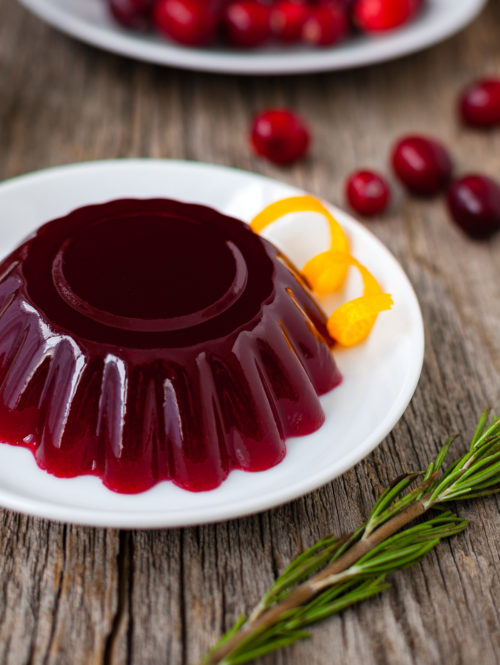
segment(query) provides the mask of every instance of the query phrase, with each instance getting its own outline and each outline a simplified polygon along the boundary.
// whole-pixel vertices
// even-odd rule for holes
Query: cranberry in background
[[[353,21],[358,28],[364,32],[383,32],[397,28],[413,19],[422,5],[422,0],[354,0],[352,7],[352,17]]]
[[[303,120],[297,115],[285,109],[268,109],[255,117],[251,128],[250,141],[256,153],[277,164],[284,165],[290,164],[305,156],[310,143],[310,134]]]
[[[455,223],[468,235],[475,238],[487,238],[500,230],[500,184],[487,176],[475,174],[469,174],[453,182],[449,188],[447,198],[448,208]]]
[[[303,26],[310,13],[310,9],[304,0],[279,0],[272,5],[271,12],[271,28],[273,36],[282,43],[291,44],[299,42],[302,37],[302,32]]]
[[[467,125],[482,127],[488,127],[500,124],[500,78],[484,79],[473,83],[465,89],[460,98],[459,103],[459,107],[462,119]]]
[[[344,40],[348,35],[350,31],[350,25],[347,7],[346,3],[341,0],[331,0],[328,3],[324,2],[316,7],[312,7],[303,25],[302,32],[302,37],[305,42],[317,46],[331,46]]]
[[[425,196],[432,196],[444,190],[450,180],[453,168],[451,159],[446,149],[440,142],[428,137],[417,135],[412,135],[402,138],[394,147],[392,157],[392,165],[397,176],[410,192]]]
[[[255,48],[264,44],[268,41],[271,35],[271,9],[269,5],[265,4],[259,0],[231,0],[224,8],[222,14],[222,35],[225,41],[233,46],[241,48]]]
[[[203,46],[208,44],[214,39],[217,27],[218,16],[214,3],[206,0],[156,0],[154,5],[153,16],[154,25],[159,32],[179,43],[188,46]]]
[[[365,170],[360,170],[353,173],[348,179],[346,185],[346,195],[348,202],[354,211],[364,216],[371,216],[381,214],[386,210],[390,201],[390,189],[385,179],[380,175],[373,171]]]
[[[130,29],[142,31],[150,27],[150,18],[153,0],[108,0],[108,5],[111,13],[115,20],[123,26]]]

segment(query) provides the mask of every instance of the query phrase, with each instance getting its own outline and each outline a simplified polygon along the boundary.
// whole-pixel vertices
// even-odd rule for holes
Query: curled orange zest
[[[362,296],[347,302],[335,310],[328,320],[327,325],[330,335],[344,346],[353,346],[365,340],[370,333],[380,312],[391,309],[393,302],[392,297],[388,294],[383,293],[377,281],[369,271],[353,257],[350,257],[350,264],[358,269],[361,275],[364,287]]]
[[[251,221],[250,226],[254,232],[259,233],[272,223],[288,214],[302,212],[313,212],[321,214],[326,220],[329,226],[331,240],[330,251],[341,252],[350,255],[349,242],[342,228],[329,211],[319,200],[312,196],[305,195],[292,197],[274,202],[265,208]],[[326,256],[322,259],[323,254],[318,254],[305,265],[302,272],[313,290],[320,295],[326,295],[339,289],[343,284],[347,276],[348,264],[333,264],[330,257]]]
[[[363,281],[363,295],[347,302],[335,310],[328,320],[327,324],[330,335],[344,346],[353,346],[365,340],[370,333],[379,313],[392,307],[393,301],[391,295],[383,293],[377,281],[369,271],[350,254],[349,242],[342,228],[325,206],[317,199],[311,196],[296,196],[275,202],[266,207],[251,221],[250,226],[254,232],[259,233],[268,226],[287,214],[301,212],[315,212],[321,214],[328,222],[331,239],[329,250],[320,253],[312,257],[302,269],[302,273],[316,293],[320,295],[327,295],[338,290],[344,284],[350,265],[358,269]]]

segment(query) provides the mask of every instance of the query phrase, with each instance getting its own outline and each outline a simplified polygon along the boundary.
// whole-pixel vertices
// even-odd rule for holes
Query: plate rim
[[[425,336],[423,317],[417,296],[405,271],[389,249],[369,230],[348,213],[326,201],[329,208],[347,218],[356,231],[374,241],[380,251],[390,257],[399,269],[410,299],[407,303],[414,319],[416,344],[405,379],[394,401],[399,407],[388,411],[369,436],[365,437],[362,448],[347,454],[337,464],[334,472],[326,470],[315,475],[313,480],[307,479],[295,483],[292,491],[283,492],[282,488],[266,493],[264,498],[247,496],[243,508],[240,501],[235,506],[219,505],[208,508],[209,514],[195,515],[185,516],[182,510],[178,515],[173,512],[166,518],[163,512],[154,513],[150,511],[134,512],[132,516],[124,509],[98,511],[94,508],[68,507],[64,504],[22,496],[0,487],[0,506],[20,513],[61,522],[85,526],[129,529],[133,528],[142,529],[174,528],[200,525],[241,518],[271,509],[290,502],[318,489],[343,474],[369,455],[377,448],[397,424],[411,401],[419,381],[424,360]],[[151,159],[147,158],[131,159],[123,158],[91,161],[51,167],[11,178],[0,183],[0,198],[5,190],[14,190],[32,181],[38,181],[65,173],[86,170],[117,168],[129,169],[140,168],[145,165],[157,167],[213,169],[222,173],[234,173],[267,183],[286,187],[292,192],[304,192],[300,188],[269,177],[242,169],[216,164],[186,160]],[[25,454],[32,455],[30,451],[22,449]]]
[[[424,50],[452,36],[464,28],[480,14],[488,0],[466,0],[469,4],[464,8],[459,7],[449,22],[438,29],[430,23],[416,42],[411,39],[411,25],[394,32],[370,38],[378,41],[378,51],[376,55],[367,58],[363,51],[355,48],[343,60],[338,58],[340,50],[336,48],[292,54],[278,52],[278,65],[272,51],[251,55],[230,51],[230,56],[225,52],[186,48],[178,45],[146,42],[133,33],[118,29],[110,31],[106,26],[91,26],[54,4],[52,0],[17,0],[27,9],[52,26],[72,37],[98,48],[133,59],[160,65],[192,70],[228,74],[251,75],[288,75],[351,69],[386,62]]]

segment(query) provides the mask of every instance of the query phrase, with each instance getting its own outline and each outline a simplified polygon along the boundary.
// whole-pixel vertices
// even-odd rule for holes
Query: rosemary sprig
[[[342,538],[328,536],[297,557],[275,581],[248,618],[241,617],[234,626],[204,657],[199,665],[240,665],[310,636],[304,628],[386,589],[385,578],[392,572],[412,566],[420,560],[443,539],[463,531],[469,523],[443,507],[446,502],[485,496],[500,491],[500,418],[489,419],[489,412],[485,411],[481,416],[467,453],[443,470],[443,465],[455,437],[448,440],[425,472],[406,474],[390,485],[376,502],[366,522],[351,534]],[[437,513],[411,526],[412,522],[432,509]]]

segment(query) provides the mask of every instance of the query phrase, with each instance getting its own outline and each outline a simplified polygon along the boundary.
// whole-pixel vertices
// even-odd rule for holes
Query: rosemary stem
[[[362,524],[351,534],[340,540],[329,535],[298,556],[277,579],[248,618],[241,617],[212,650],[199,661],[198,665],[234,665],[252,661],[261,656],[294,643],[308,636],[304,628],[384,590],[384,579],[388,573],[411,566],[433,549],[442,539],[463,531],[468,522],[446,510],[433,519],[426,519],[420,524],[405,528],[429,510],[450,500],[476,498],[500,491],[500,417],[488,424],[490,414],[485,410],[480,418],[468,451],[447,468],[442,468],[455,436],[448,439],[424,472],[405,474],[391,483],[375,503],[366,522]],[[418,476],[424,480],[414,489],[409,489]]]
[[[254,620],[250,620],[232,637],[218,648],[206,656],[198,665],[220,665],[227,656],[253,635],[277,623],[286,611],[299,607],[310,600],[329,584],[330,578],[347,570],[366,554],[389,537],[426,512],[431,506],[423,497],[389,520],[365,538],[358,541],[334,562],[309,580],[300,585],[285,598],[268,609]]]

